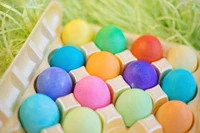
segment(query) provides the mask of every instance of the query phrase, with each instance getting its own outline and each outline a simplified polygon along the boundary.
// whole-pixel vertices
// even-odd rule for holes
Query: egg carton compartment
[[[46,9],[34,29],[29,36],[21,50],[4,75],[0,82],[0,132],[5,133],[21,133],[25,132],[19,121],[18,112],[20,106],[26,98],[36,93],[35,89],[35,85],[38,75],[45,69],[50,67],[49,60],[55,50],[63,46],[60,37],[62,29],[60,25],[61,19],[61,9],[56,1],[52,1]],[[105,107],[97,109],[96,112],[101,118],[103,126],[103,133],[162,133],[162,126],[159,124],[154,115],[158,108],[168,101],[168,97],[161,88],[159,84],[152,88],[146,90],[146,91],[152,99],[153,103],[153,111],[151,115],[138,121],[129,128],[126,128],[123,119],[114,106],[117,98],[130,87],[125,81],[121,75],[105,81],[110,91],[112,103]],[[66,96],[58,98],[56,102],[61,114],[60,123],[48,128],[42,130],[42,133],[64,133],[61,125],[65,115],[71,110],[75,108],[81,107],[80,103],[76,100],[73,93]],[[188,105],[193,112],[194,120],[193,126],[188,133],[195,133],[200,132],[199,121],[199,92],[198,89],[196,95],[193,100],[188,103]],[[173,68],[164,57],[157,61],[151,63],[156,69],[159,76],[159,81]],[[121,65],[121,72],[131,61],[137,61],[137,58],[132,55],[129,49],[126,49],[125,51],[115,54]],[[84,66],[82,66],[69,72],[73,82],[75,84],[85,77],[90,75]],[[93,53],[102,51],[92,42],[84,45],[80,48],[86,59]],[[163,48],[163,55],[165,58],[169,50],[170,49],[178,44],[170,44],[164,41],[160,40]],[[132,43],[140,36],[127,33],[124,33],[128,44],[128,48],[130,48]],[[193,74],[195,78],[198,86],[200,86],[200,67],[198,67]],[[95,33],[99,32],[100,27],[91,25]],[[199,54],[197,52],[198,58],[198,64],[200,61]]]

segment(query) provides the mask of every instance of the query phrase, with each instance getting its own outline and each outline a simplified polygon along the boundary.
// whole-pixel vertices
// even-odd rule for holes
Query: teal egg
[[[61,47],[62,48],[56,50],[53,54],[54,55],[50,55],[50,66],[54,67],[58,67],[63,69],[67,72],[68,72],[72,70],[80,67],[84,65],[85,63],[85,59],[83,53],[77,48],[73,46],[65,46]]]
[[[161,86],[163,90],[168,96],[169,100],[179,100],[183,102],[187,103],[192,100],[195,95],[197,87],[195,80],[192,74],[188,71],[184,69],[175,69],[167,74],[164,78],[161,83]]]
[[[31,133],[40,133],[42,129],[47,128],[54,125],[58,123],[59,121],[60,116],[58,108],[53,100],[47,96],[42,94],[34,94],[26,99],[22,104],[19,111],[19,118],[22,125],[26,132]]]
[[[97,47],[103,51],[106,51],[111,53],[114,54],[124,51],[126,48],[126,39],[122,31],[118,28],[116,26],[108,25],[109,26],[105,26],[102,28],[100,30],[97,34],[95,38],[95,43]]]

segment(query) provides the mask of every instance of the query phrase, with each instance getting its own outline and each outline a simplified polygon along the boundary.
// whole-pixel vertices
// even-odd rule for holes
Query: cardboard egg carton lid
[[[52,51],[62,46],[62,43],[60,39],[60,35],[62,27],[61,25],[62,17],[62,13],[61,8],[56,0],[52,0],[49,4],[45,10],[21,49],[3,76],[0,81],[0,132],[4,133],[8,133],[13,132],[23,133],[24,131],[21,126],[18,117],[18,110],[20,105],[25,98],[35,93],[34,86],[35,80],[40,73],[44,70],[49,67],[48,58]],[[124,133],[138,130],[139,131],[138,127],[142,126],[141,127],[141,131],[146,128],[141,125],[147,121],[155,122],[156,127],[160,128],[159,123],[158,125],[152,115],[145,119],[140,121],[129,130],[128,130],[122,125],[118,125],[111,128],[105,129],[109,132],[117,132]],[[200,119],[196,119],[199,117],[199,90],[196,96],[188,105],[191,109],[193,113],[195,118],[194,125],[189,132],[190,133],[200,132]],[[111,105],[106,108],[106,107],[97,111],[103,115],[101,116],[107,115],[108,120],[113,117],[113,111],[118,115],[115,109]],[[86,56],[88,56],[92,53],[100,51],[95,47],[93,42],[82,47],[82,49],[86,51]],[[130,48],[131,44],[140,36],[138,35],[123,32],[124,33],[128,43],[128,48]],[[168,50],[176,45],[177,45],[160,40],[164,51],[164,57],[166,57]],[[59,124],[52,127],[43,130],[43,132],[54,132],[58,130],[58,132],[63,132],[61,127]],[[200,87],[200,67],[193,73],[198,85]],[[159,85],[158,87],[148,91],[152,96],[157,95],[155,90],[159,89]],[[74,76],[75,81],[80,80],[80,77],[75,77],[77,76],[76,71],[72,71],[70,75]],[[122,59],[126,54],[130,54],[129,50],[116,56]],[[124,66],[125,64],[131,60],[135,60],[135,57],[128,56],[131,58],[128,60],[122,60]],[[95,25],[91,25],[92,29],[96,32],[101,28]],[[115,85],[115,82],[111,80],[107,82],[111,87]],[[166,69],[161,67],[157,70],[161,70],[160,74]],[[59,102],[65,104],[65,97]],[[163,66],[157,63],[153,64],[158,67]],[[86,76],[85,71],[83,71],[82,78],[85,74]],[[147,128],[151,131],[151,125]],[[155,101],[159,101],[159,96]],[[104,112],[104,110],[108,110],[108,113]],[[93,47],[88,48],[91,44]],[[163,96],[165,95],[161,92],[160,92]],[[165,66],[170,67],[164,64],[164,68]],[[159,104],[155,106],[161,106]],[[199,54],[197,53],[197,54],[199,58]],[[120,90],[120,88],[116,90]],[[200,57],[199,60],[200,63]],[[120,115],[119,118],[120,121]],[[109,127],[109,125],[106,126]]]

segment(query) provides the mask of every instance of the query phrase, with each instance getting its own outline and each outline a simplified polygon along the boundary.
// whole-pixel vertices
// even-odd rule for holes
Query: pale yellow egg
[[[63,45],[73,45],[77,47],[79,47],[90,42],[91,41],[93,41],[94,34],[92,29],[88,23],[82,20],[78,19],[74,20],[73,20],[66,24],[66,26],[65,26],[61,35],[61,39],[63,43]]]
[[[180,68],[185,69],[191,72],[194,72],[196,70],[198,63],[198,59],[196,54],[194,50],[188,46],[182,45],[178,45],[174,47],[169,50],[167,57],[167,59],[171,65],[172,65],[174,69]]]

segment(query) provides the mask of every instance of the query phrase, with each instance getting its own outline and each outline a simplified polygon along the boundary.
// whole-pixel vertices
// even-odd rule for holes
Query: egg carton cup
[[[20,123],[18,116],[18,111],[21,104],[26,98],[36,93],[35,88],[35,82],[39,74],[44,70],[49,67],[49,59],[53,51],[61,47],[62,43],[60,39],[62,28],[61,24],[62,18],[62,12],[60,7],[56,0],[52,0],[47,7],[23,46],[18,54],[3,76],[0,82],[0,133],[26,133]],[[162,133],[162,127],[155,118],[154,114],[159,107],[169,100],[168,98],[159,85],[145,91],[151,96],[153,103],[153,111],[151,115],[138,121],[128,129],[125,125],[121,115],[116,110],[114,106],[116,100],[119,96],[122,93],[130,87],[123,79],[121,75],[120,75],[112,79],[107,80],[106,83],[111,91],[112,104],[96,110],[96,111],[102,120],[103,128],[103,133]],[[60,123],[45,129],[40,133],[64,133],[64,132],[61,126],[64,117],[71,109],[80,107],[81,106],[76,100],[72,92],[71,94],[57,99],[56,103],[60,111],[61,117]],[[187,103],[194,115],[194,120],[192,128],[188,133],[196,133],[200,132],[200,121],[199,116],[200,112],[199,99],[199,87],[195,97],[191,102]],[[156,69],[161,80],[172,68],[172,67],[164,57],[158,61],[151,63]],[[115,55],[119,60],[122,68],[124,68],[129,62],[138,60],[131,53],[129,49]],[[74,84],[82,78],[89,75],[84,66],[69,72]],[[100,51],[93,42],[91,42],[82,46],[81,49],[87,59],[91,54]],[[160,40],[164,51],[163,54],[166,57],[168,50],[177,45]],[[128,43],[128,49],[131,45],[139,36],[134,34],[124,33]],[[199,64],[197,69],[193,74],[196,80],[198,86],[200,86],[200,67]],[[96,34],[100,28],[100,27],[94,25],[90,25]],[[198,59],[198,65],[200,62],[200,58],[199,53],[197,53]]]

